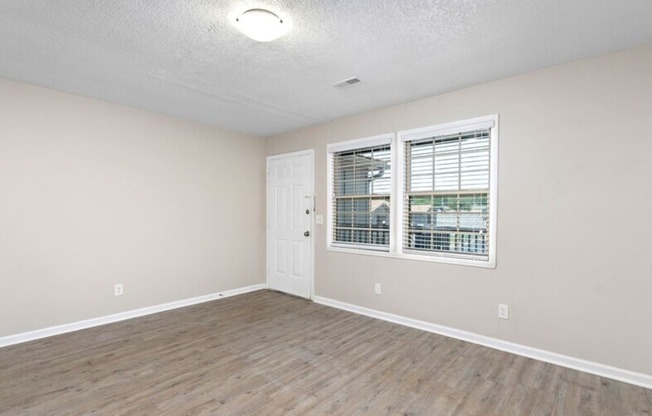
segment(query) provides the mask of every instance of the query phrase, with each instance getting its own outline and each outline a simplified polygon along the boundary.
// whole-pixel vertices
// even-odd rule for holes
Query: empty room
[[[124,0],[108,1],[0,0],[0,415],[33,416],[74,415],[169,415],[634,416],[652,415],[652,2],[648,0],[435,0],[367,1],[225,0]]]

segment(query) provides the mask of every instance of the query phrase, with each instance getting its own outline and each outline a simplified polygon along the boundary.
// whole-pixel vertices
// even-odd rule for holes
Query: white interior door
[[[309,151],[268,157],[267,186],[267,283],[270,288],[305,298],[311,298],[312,282],[312,238],[313,196],[313,152]]]

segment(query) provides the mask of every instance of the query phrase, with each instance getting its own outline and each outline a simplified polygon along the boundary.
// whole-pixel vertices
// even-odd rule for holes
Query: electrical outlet
[[[501,319],[505,319],[505,320],[509,319],[509,309],[508,305],[504,304],[499,304],[498,307],[498,317]]]
[[[381,283],[375,283],[374,286],[374,291],[376,295],[378,295],[382,294],[382,290]]]
[[[122,296],[124,293],[124,285],[122,284],[115,284],[114,289],[114,295],[117,296]]]

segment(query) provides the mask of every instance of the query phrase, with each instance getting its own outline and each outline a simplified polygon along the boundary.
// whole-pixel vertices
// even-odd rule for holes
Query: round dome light
[[[261,42],[268,42],[276,39],[285,34],[288,28],[281,18],[272,12],[262,9],[251,9],[246,11],[236,19],[238,29],[247,36],[254,40]]]

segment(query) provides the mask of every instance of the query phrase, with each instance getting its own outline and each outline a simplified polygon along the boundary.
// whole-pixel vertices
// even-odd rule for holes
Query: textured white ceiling
[[[385,106],[429,96],[577,59],[652,42],[652,0],[272,0],[264,2],[251,0],[0,0],[0,76],[210,124],[253,135],[266,136]],[[239,33],[231,22],[240,11],[264,6],[282,16],[293,28],[287,36],[270,43],[256,43]],[[333,88],[332,83],[355,75],[363,82],[346,88]]]

